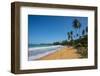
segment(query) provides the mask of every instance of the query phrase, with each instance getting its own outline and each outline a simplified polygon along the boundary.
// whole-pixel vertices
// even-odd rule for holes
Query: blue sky
[[[73,21],[74,19],[78,19],[80,21],[81,25],[82,26],[80,30],[84,29],[87,25],[88,23],[88,18],[86,17],[75,17],[71,16],[73,17],[69,16],[55,16],[39,15],[28,15],[28,43],[31,44],[35,44],[46,43],[50,43],[58,41],[66,40],[67,38],[67,32],[71,31],[72,30],[76,31],[75,30],[72,26]]]

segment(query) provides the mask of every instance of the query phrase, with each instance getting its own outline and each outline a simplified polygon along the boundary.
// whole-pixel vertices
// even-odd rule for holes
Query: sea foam
[[[29,61],[38,59],[42,57],[46,56],[55,52],[64,47],[65,46],[58,45],[57,46],[53,46],[43,47],[39,47],[29,48],[29,55],[28,59]]]

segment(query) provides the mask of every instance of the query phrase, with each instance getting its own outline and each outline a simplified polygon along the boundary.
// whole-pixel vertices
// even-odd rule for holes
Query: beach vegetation
[[[88,57],[88,44],[87,46],[88,42],[88,33],[87,35],[88,31],[88,27],[86,25],[85,29],[81,30],[80,29],[82,25],[79,21],[80,20],[75,19],[73,22],[72,28],[73,26],[75,30],[75,35],[77,36],[74,36],[72,31],[69,33],[68,34],[69,38],[68,39],[67,45],[74,46],[72,47],[76,48],[78,53],[81,54],[82,59],[83,58]],[[79,29],[79,33],[78,31]],[[69,40],[70,38],[70,42]]]

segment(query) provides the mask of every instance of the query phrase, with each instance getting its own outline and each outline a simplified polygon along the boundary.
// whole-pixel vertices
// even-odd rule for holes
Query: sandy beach
[[[65,47],[61,49],[60,49],[56,52],[52,54],[45,56],[40,58],[39,60],[49,60],[62,59],[75,59],[80,58],[80,54],[79,54],[76,52],[77,50],[71,47]]]

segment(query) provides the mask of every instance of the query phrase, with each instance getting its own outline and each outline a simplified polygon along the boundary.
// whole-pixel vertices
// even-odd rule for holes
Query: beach
[[[55,52],[46,56],[42,57],[39,59],[37,60],[50,60],[63,59],[76,59],[80,58],[80,54],[78,54],[76,49],[71,47],[64,47],[60,49],[57,49],[59,50]]]
[[[29,61],[36,60],[40,59],[42,57],[47,56],[56,52],[60,50],[57,49],[61,49],[65,46],[59,45],[54,45],[56,46],[52,45],[51,47],[51,45],[49,46],[44,45],[46,46],[40,46],[40,44],[38,48],[38,46],[33,47],[35,46],[30,47],[28,50],[28,59]]]

